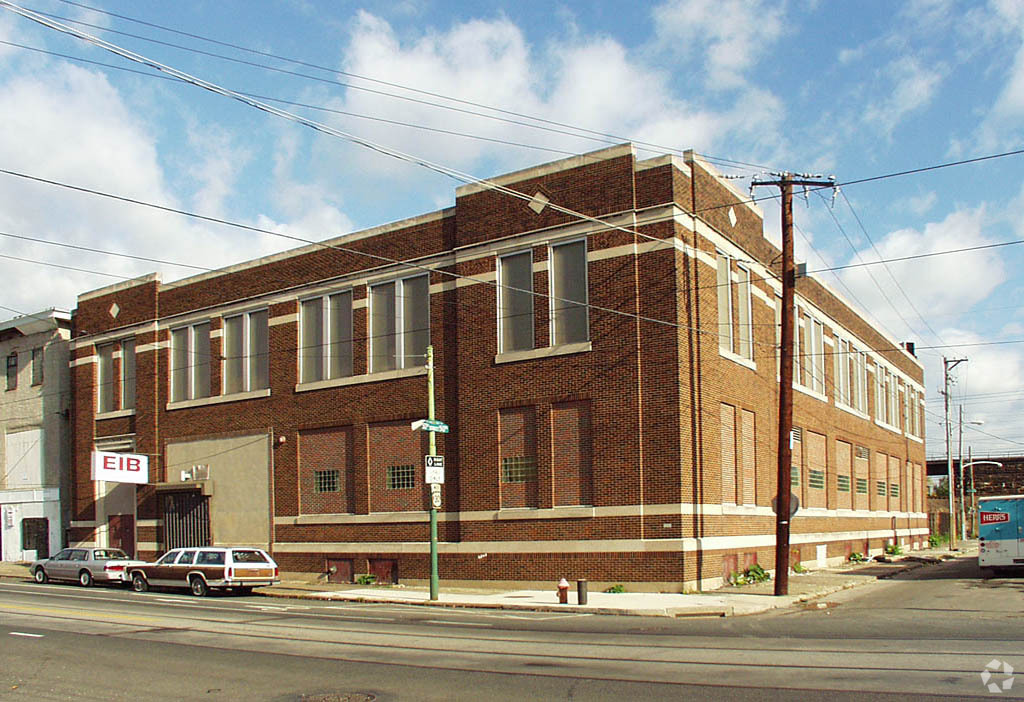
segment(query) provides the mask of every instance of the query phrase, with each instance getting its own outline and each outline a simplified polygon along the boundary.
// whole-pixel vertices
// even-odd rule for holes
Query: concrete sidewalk
[[[882,579],[950,557],[968,557],[977,554],[976,542],[961,545],[960,551],[951,552],[943,548],[923,550],[896,557],[889,563],[872,561],[862,564],[848,564],[841,567],[789,575],[789,596],[773,596],[774,582],[768,582],[738,587],[727,586],[718,590],[696,594],[624,592],[618,593],[590,592],[587,605],[578,605],[574,582],[570,585],[569,604],[558,604],[554,582],[550,590],[498,590],[481,587],[447,587],[442,583],[438,601],[430,601],[427,586],[368,586],[314,583],[299,579],[299,574],[282,573],[282,582],[272,587],[258,588],[253,592],[268,597],[336,601],[348,601],[433,606],[575,613],[681,617],[696,616],[719,617],[752,614],[809,603],[833,593]],[[0,578],[31,580],[27,564],[1,562]]]

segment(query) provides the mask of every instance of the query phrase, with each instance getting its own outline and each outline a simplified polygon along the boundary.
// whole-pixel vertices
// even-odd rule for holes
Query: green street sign
[[[439,420],[424,419],[413,422],[411,426],[413,430],[420,430],[441,433],[449,433],[449,426],[443,422]]]

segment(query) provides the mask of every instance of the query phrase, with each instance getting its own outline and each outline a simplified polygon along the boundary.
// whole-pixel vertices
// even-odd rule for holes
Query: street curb
[[[645,609],[626,609],[603,607],[593,607],[582,605],[549,605],[539,604],[533,605],[494,603],[425,601],[411,601],[377,597],[358,596],[340,597],[326,597],[303,594],[296,591],[289,592],[278,590],[265,591],[258,589],[253,594],[271,598],[310,600],[329,602],[357,602],[371,604],[384,604],[447,608],[490,609],[513,611],[551,612],[610,615],[673,617],[712,617],[719,618],[733,615],[733,607],[716,607],[712,608],[684,607],[653,608]]]

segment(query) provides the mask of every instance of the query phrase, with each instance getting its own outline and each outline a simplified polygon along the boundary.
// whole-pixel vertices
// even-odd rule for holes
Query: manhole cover
[[[302,695],[299,702],[372,702],[376,700],[376,696],[372,694],[354,692],[356,693],[332,693],[324,694]]]

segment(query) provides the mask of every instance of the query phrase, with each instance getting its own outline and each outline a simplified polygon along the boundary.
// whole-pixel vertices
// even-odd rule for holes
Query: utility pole
[[[944,378],[944,404],[946,439],[947,467],[949,522],[949,551],[955,550],[955,520],[954,495],[955,489],[951,447],[951,424],[949,408],[949,399],[950,371],[962,362],[966,362],[967,358],[957,359],[949,359],[943,356]]]
[[[962,454],[963,434],[963,405],[959,405],[959,415],[958,462],[960,513],[960,537],[962,542],[967,541],[966,524],[966,512],[965,495],[964,472],[964,463]]]
[[[780,373],[777,466],[777,495],[775,503],[776,521],[775,576],[774,595],[788,595],[789,551],[790,546],[791,490],[793,387],[793,361],[795,267],[793,250],[792,191],[794,185],[809,187],[835,187],[834,178],[826,179],[816,176],[783,173],[774,175],[772,180],[753,180],[750,186],[774,186],[780,189],[782,200],[781,216],[782,230],[782,298],[780,346]]]
[[[438,501],[432,494],[429,514],[430,546],[430,571],[429,600],[436,601],[439,597],[438,546],[437,505]],[[435,421],[434,372],[433,346],[428,344],[426,351],[427,359],[428,405],[427,419],[431,422]],[[436,456],[436,442],[435,431],[428,431],[428,454],[431,458]],[[440,485],[431,484],[432,493],[436,490],[440,495]]]

